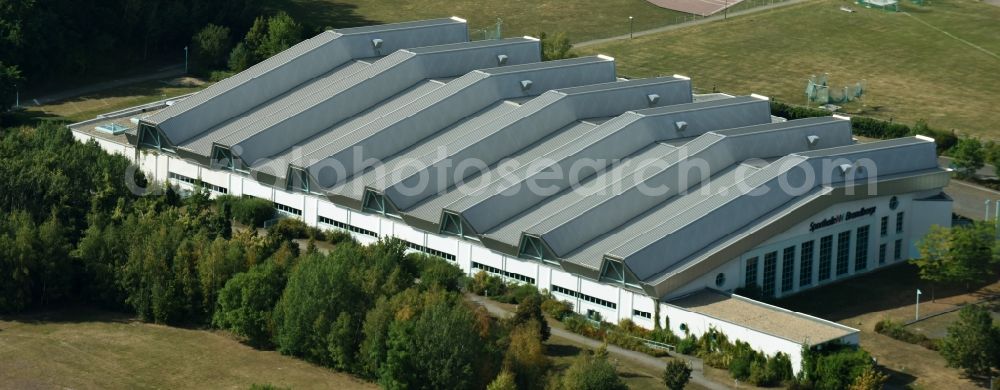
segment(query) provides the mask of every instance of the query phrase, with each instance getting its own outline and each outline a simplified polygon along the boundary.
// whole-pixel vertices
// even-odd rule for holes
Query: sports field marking
[[[956,36],[925,21],[907,12],[902,12],[906,15],[921,23],[952,38],[969,46],[985,53],[998,59],[1000,59],[1000,55],[999,55],[984,48],[966,40]]]

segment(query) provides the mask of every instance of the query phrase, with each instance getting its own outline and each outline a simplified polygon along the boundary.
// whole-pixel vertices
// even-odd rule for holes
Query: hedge
[[[943,131],[929,128],[924,121],[918,121],[913,127],[903,124],[860,116],[852,116],[851,121],[853,134],[866,137],[880,139],[890,139],[916,135],[922,135],[934,138],[937,144],[938,153],[943,153],[955,146],[958,139],[954,132]],[[808,107],[788,105],[780,102],[770,101],[771,114],[791,120],[804,118],[830,116],[831,112],[826,110]]]

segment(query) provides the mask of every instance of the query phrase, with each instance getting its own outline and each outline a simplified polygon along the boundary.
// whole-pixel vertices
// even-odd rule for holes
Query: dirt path
[[[621,358],[644,366],[654,372],[662,372],[666,366],[666,361],[643,353],[625,349],[612,345],[608,345],[607,349],[609,353]],[[692,366],[691,382],[709,389],[720,390],[728,389],[728,387],[708,379],[704,376],[704,368],[701,359],[681,355],[674,352],[673,356],[687,360]],[[551,335],[595,349],[603,345],[603,342],[588,338],[551,325]],[[510,311],[487,299],[473,294],[466,294],[466,299],[482,306],[492,315],[503,318],[513,315]]]

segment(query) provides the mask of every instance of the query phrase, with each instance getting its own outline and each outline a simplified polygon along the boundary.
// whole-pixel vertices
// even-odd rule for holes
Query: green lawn
[[[191,79],[166,80],[151,81],[114,88],[69,99],[41,106],[29,106],[25,115],[63,119],[73,122],[93,119],[96,115],[153,102],[198,91],[204,88],[207,84]]]
[[[329,26],[342,27],[368,24],[406,21],[442,17],[457,16],[467,19],[472,30],[494,25],[498,17],[504,19],[504,37],[538,34],[538,32],[565,32],[572,41],[577,42],[629,33],[629,16],[634,16],[634,27],[636,31],[673,24],[690,15],[657,7],[644,0],[494,0],[490,1],[460,0],[267,0],[269,8],[285,10],[298,20],[314,26]]]
[[[782,101],[804,104],[805,80],[812,75],[828,73],[834,87],[865,80],[869,90],[863,104],[852,103],[845,108],[850,112],[911,123],[923,118],[933,127],[977,134],[1000,140],[1000,132],[993,114],[1000,97],[1000,8],[973,0],[937,0],[930,7],[920,8],[901,2],[909,13],[889,13],[861,8],[847,0],[816,0],[772,10],[634,39],[581,48],[581,54],[601,53],[616,57],[619,74],[634,77],[680,74],[692,77],[695,87],[702,91],[718,90],[735,94],[759,93]],[[840,10],[840,6],[849,6],[858,12],[849,13]]]
[[[157,389],[246,389],[255,383],[300,389],[376,389],[375,385],[271,351],[259,351],[241,344],[224,334],[201,330],[193,330],[141,323],[114,313],[83,310],[0,319],[0,388]]]

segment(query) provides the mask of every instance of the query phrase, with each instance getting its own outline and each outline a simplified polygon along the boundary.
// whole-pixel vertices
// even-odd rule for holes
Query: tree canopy
[[[985,375],[989,373],[992,367],[997,367],[997,355],[1000,350],[1000,342],[990,314],[987,310],[977,305],[969,305],[962,308],[959,313],[959,319],[948,327],[947,336],[940,342],[940,352],[950,366],[964,369],[970,375]]]
[[[933,225],[928,233],[917,245],[922,257],[911,261],[919,267],[921,279],[935,283],[962,283],[967,284],[984,282],[996,275],[996,267],[1000,259],[997,255],[996,249],[994,225],[990,222],[976,222],[969,226],[946,228]]]

